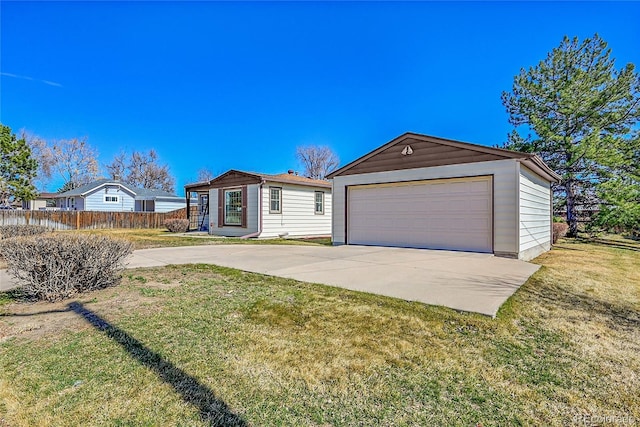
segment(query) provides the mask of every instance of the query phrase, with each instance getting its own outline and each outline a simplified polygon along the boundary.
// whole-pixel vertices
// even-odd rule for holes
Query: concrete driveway
[[[206,263],[309,282],[318,283],[387,296],[494,316],[501,306],[540,266],[521,261],[496,257],[492,255],[462,252],[378,247],[352,246],[328,247],[324,246],[243,245],[212,245],[138,250],[131,256],[128,268],[162,266],[171,264]]]

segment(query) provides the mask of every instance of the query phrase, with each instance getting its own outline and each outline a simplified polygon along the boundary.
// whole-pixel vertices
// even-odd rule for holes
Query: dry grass
[[[227,244],[273,244],[296,245],[331,245],[330,239],[326,238],[294,239],[245,239],[217,237],[199,234],[195,234],[191,236],[173,233],[163,229],[101,229],[97,230],[83,230],[63,231],[63,233],[97,234],[126,239],[133,243],[135,249],[142,249],[162,247]]]
[[[83,234],[92,234],[125,239],[133,243],[135,249],[142,249],[164,247],[170,247],[204,245],[231,244],[271,244],[294,245],[331,245],[331,238],[292,238],[284,239],[280,238],[268,239],[246,239],[217,237],[199,234],[196,234],[192,236],[181,234],[172,233],[163,229],[98,229],[94,230],[81,230],[57,231],[57,233]],[[0,255],[0,269],[4,269],[8,268],[6,261]]]
[[[501,310],[496,319],[382,297],[215,267],[198,265],[132,270],[119,288],[93,293],[80,302],[102,322],[80,310],[28,316],[19,315],[66,307],[46,304],[28,305],[0,299],[0,325],[8,336],[0,346],[0,419],[11,425],[75,425],[91,419],[93,424],[216,425],[216,415],[227,424],[288,425],[568,425],[578,415],[614,416],[640,420],[640,248],[623,249],[606,245],[562,241],[554,250],[535,260],[544,266]],[[69,327],[44,327],[56,316]],[[39,325],[31,330],[24,322]]]

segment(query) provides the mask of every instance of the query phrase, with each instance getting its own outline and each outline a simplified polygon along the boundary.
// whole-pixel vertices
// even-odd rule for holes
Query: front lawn
[[[230,244],[272,244],[295,245],[331,245],[331,238],[311,238],[305,239],[295,238],[249,239],[231,238],[210,236],[202,233],[171,233],[163,229],[97,229],[95,230],[81,230],[61,231],[67,233],[96,234],[125,239],[131,241],[134,245],[134,249],[143,249],[161,247],[169,247],[203,245]]]
[[[194,265],[128,270],[121,286],[93,293],[78,299],[76,304],[24,304],[0,296],[0,425],[277,425],[572,425],[578,416],[619,417],[610,419],[639,422],[640,410],[640,249],[565,241],[536,260],[542,267],[501,309],[496,319],[447,309],[212,266]]]

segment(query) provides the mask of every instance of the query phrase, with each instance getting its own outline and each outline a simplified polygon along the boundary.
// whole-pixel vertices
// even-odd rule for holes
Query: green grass
[[[63,425],[74,425],[89,422],[96,425],[209,425],[215,415],[228,424],[277,425],[571,425],[575,414],[640,418],[640,247],[630,249],[566,240],[535,261],[544,266],[500,309],[497,319],[383,297],[204,265],[127,270],[121,286],[83,296],[80,300],[85,310],[18,316],[14,315],[66,309],[64,304],[26,304],[12,301],[0,305],[0,360],[0,425]]]

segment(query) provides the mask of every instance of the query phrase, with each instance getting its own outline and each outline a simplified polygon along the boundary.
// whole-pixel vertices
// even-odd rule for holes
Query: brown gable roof
[[[318,180],[287,173],[279,174],[266,174],[240,171],[238,170],[230,170],[208,182],[189,184],[185,186],[185,191],[193,191],[214,188],[231,187],[236,186],[256,184],[260,183],[264,181],[287,184],[305,185],[314,187],[331,188],[331,182],[324,180]]]
[[[347,175],[438,166],[508,159],[516,159],[521,161],[536,172],[551,181],[559,181],[560,177],[553,171],[535,154],[517,152],[503,149],[489,147],[409,132],[400,136],[328,175],[328,178]],[[403,155],[402,151],[407,146],[411,147],[412,155]]]

